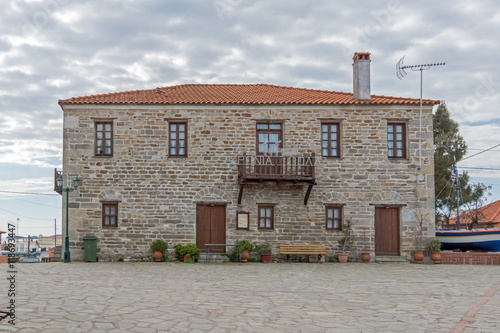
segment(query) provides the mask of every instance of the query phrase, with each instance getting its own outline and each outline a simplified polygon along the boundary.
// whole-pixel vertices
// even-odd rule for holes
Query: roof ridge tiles
[[[300,88],[260,83],[256,84],[245,84],[223,83],[219,84],[185,83],[178,85],[139,90],[132,90],[99,94],[94,95],[74,97],[64,100],[59,100],[59,105],[70,104],[218,104],[283,105],[350,105],[354,104],[365,105],[370,104],[374,105],[381,104],[389,105],[406,104],[419,104],[420,99],[379,95],[372,95],[372,101],[354,101],[352,93],[306,88]],[[437,100],[423,99],[424,104],[438,104]]]

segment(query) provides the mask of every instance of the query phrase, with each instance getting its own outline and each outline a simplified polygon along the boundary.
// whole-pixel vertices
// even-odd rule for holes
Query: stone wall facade
[[[257,243],[270,242],[275,255],[279,253],[279,244],[325,244],[332,256],[339,251],[339,231],[325,230],[325,204],[342,204],[344,218],[352,219],[355,236],[350,252],[356,257],[364,248],[375,257],[375,233],[374,226],[375,206],[399,206],[401,256],[409,257],[415,249],[421,220],[423,239],[434,237],[434,184],[432,107],[424,106],[422,121],[422,161],[419,160],[419,107],[366,105],[348,106],[217,106],[64,105],[64,134],[63,169],[65,181],[70,177],[78,175],[82,180],[82,185],[70,195],[70,248],[73,260],[83,260],[83,236],[95,235],[98,239],[98,256],[100,260],[115,260],[119,258],[134,260],[150,260],[149,245],[155,238],[162,238],[169,244],[170,258],[175,244],[196,243],[196,204],[202,202],[226,204],[226,242],[231,243],[239,239],[248,239]],[[250,155],[256,154],[256,124],[259,120],[283,123],[283,148],[297,148],[304,154],[316,153],[316,182],[306,207],[303,200],[308,186],[300,183],[280,184],[269,182],[245,186],[241,204],[237,202],[240,187],[238,183],[237,156],[245,152]],[[405,122],[407,130],[407,159],[389,159],[387,155],[387,122]],[[321,123],[331,120],[339,121],[341,125],[341,158],[321,157]],[[168,153],[169,121],[184,120],[188,122],[188,157],[171,157]],[[114,142],[112,157],[94,156],[95,121],[106,120],[113,122]],[[275,203],[275,226],[272,231],[257,228],[258,203]],[[119,202],[118,228],[102,228],[102,203],[107,201]],[[249,230],[236,230],[236,211],[250,212]]]

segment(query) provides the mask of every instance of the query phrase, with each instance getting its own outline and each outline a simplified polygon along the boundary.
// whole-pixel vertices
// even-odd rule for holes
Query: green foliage
[[[193,244],[190,244],[185,246],[186,250],[186,255],[192,257],[197,260],[199,258],[201,251],[197,245]]]
[[[252,257],[251,257],[247,259],[247,262],[257,262],[257,259]]]
[[[258,254],[262,255],[263,254],[270,254],[272,253],[272,249],[270,244],[269,243],[265,243],[265,244],[255,246],[255,250]]]
[[[234,243],[242,245],[241,246],[241,250],[248,250],[250,251],[254,249],[254,245],[248,240],[238,240]]]
[[[302,257],[301,261],[304,263],[309,263],[309,258],[307,257]]]
[[[151,253],[152,252],[159,251],[162,253],[163,253],[168,249],[168,245],[167,244],[164,240],[159,239],[155,239],[150,246]]]
[[[437,239],[435,239],[431,241],[427,244],[427,249],[431,254],[436,253],[440,253],[441,249],[441,242]]]
[[[195,259],[191,258],[189,259],[183,262],[188,263],[195,263]]]
[[[451,171],[454,165],[454,157],[457,162],[461,161],[467,152],[467,145],[464,139],[459,133],[459,126],[457,122],[452,119],[445,104],[441,104],[437,110],[433,117],[433,133],[435,150],[434,155],[435,181],[435,187],[436,221],[443,218],[445,223],[449,222],[451,212],[455,212],[457,208],[456,191],[456,184],[451,182]],[[459,206],[473,202],[477,198],[481,198],[485,194],[484,185],[480,186],[469,185],[469,176],[464,174],[459,177],[460,196],[461,200]]]
[[[226,256],[229,260],[231,262],[238,262],[238,252],[235,247],[231,252],[227,253],[222,253],[222,255]]]
[[[352,244],[354,240],[352,226],[352,222],[350,218],[348,218],[343,222],[342,227],[342,235],[340,239],[338,241],[339,245],[342,246],[342,252],[344,253],[347,247],[348,249],[351,244]]]
[[[177,260],[181,261],[183,258],[185,253],[184,246],[180,244],[178,244],[174,246],[175,251],[175,255],[177,259]]]
[[[174,246],[176,257],[179,260],[183,260],[184,256],[194,257],[194,259],[198,259],[201,252],[201,251],[195,244],[191,244],[187,245],[178,244]]]
[[[124,259],[123,258],[119,258],[118,261],[119,262],[124,262]]]

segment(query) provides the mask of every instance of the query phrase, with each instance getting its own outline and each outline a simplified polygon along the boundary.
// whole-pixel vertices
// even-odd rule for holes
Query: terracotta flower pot
[[[370,254],[365,252],[361,254],[361,259],[363,263],[369,263],[371,259],[371,255]]]
[[[185,262],[192,258],[192,256],[188,255],[184,255],[184,262]]]
[[[242,250],[241,253],[241,262],[247,262],[247,260],[249,257],[249,251],[247,250]]]
[[[441,258],[441,254],[439,253],[432,253],[431,256],[431,260],[436,264],[440,264]]]
[[[268,254],[261,254],[262,261],[265,263],[270,263],[271,261],[271,255],[270,253]]]
[[[422,262],[424,258],[423,252],[415,252],[414,257],[415,264],[416,263],[422,263]]]
[[[339,253],[338,255],[338,259],[339,263],[347,263],[349,254],[347,253]]]
[[[160,262],[163,256],[162,252],[160,251],[156,251],[155,250],[154,255],[155,262]]]

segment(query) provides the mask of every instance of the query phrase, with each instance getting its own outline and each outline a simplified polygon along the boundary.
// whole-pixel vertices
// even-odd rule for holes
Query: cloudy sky
[[[408,97],[419,97],[419,74],[411,71],[402,81],[395,76],[395,64],[405,55],[405,65],[446,62],[446,66],[432,68],[424,73],[424,98],[445,100],[453,118],[460,123],[461,133],[469,143],[469,156],[500,144],[500,42],[500,2],[491,0],[459,1],[327,1],[269,0],[265,1],[235,0],[176,1],[156,0],[3,0],[0,16],[0,219],[0,230],[5,230],[9,221],[15,224],[18,217],[21,235],[54,234],[54,219],[60,233],[61,215],[61,198],[53,192],[53,170],[61,167],[62,143],[62,112],[56,101],[76,96],[128,90],[145,89],[187,83],[263,83],[308,88],[352,92],[352,56],[355,51],[371,51],[372,93]],[[462,170],[467,170],[474,181],[493,185],[492,199],[500,199],[499,147],[461,162]],[[16,192],[38,193],[47,195],[27,195]]]

